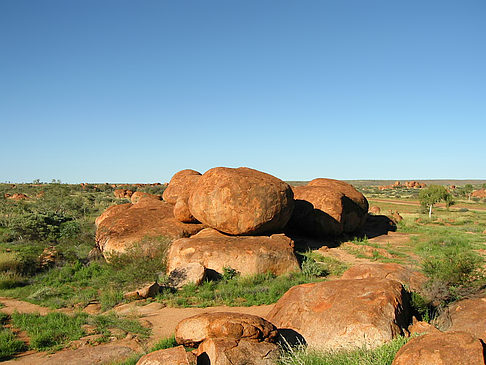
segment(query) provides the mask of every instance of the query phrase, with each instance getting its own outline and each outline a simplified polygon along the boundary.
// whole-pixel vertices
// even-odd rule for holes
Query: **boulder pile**
[[[350,185],[341,181],[321,178],[311,181],[308,185],[293,188],[283,181],[269,174],[245,167],[237,168],[215,167],[202,174],[197,171],[188,169],[177,172],[170,181],[162,196],[120,189],[115,190],[115,197],[131,199],[131,203],[111,206],[96,221],[97,228],[96,239],[100,250],[106,258],[115,253],[123,253],[143,241],[142,245],[149,255],[151,246],[156,246],[157,237],[164,236],[173,241],[168,252],[168,273],[178,268],[188,273],[187,265],[198,264],[213,273],[222,274],[225,267],[230,267],[244,275],[250,275],[269,272],[279,275],[300,269],[294,253],[294,242],[283,233],[296,232],[300,235],[322,238],[361,231],[367,217],[368,203],[365,197]]]
[[[229,365],[234,364],[259,365],[274,365],[279,353],[279,348],[276,343],[278,331],[273,324],[258,316],[236,313],[214,312],[193,316],[182,321],[177,325],[175,335],[177,343],[196,348],[197,363]]]

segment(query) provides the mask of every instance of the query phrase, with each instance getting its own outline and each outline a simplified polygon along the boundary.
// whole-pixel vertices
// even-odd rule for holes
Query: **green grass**
[[[0,331],[0,361],[6,360],[8,359],[17,353],[24,351],[26,349],[26,345],[22,341],[18,340],[12,332],[8,329],[2,328]]]
[[[110,329],[118,328],[126,332],[136,334],[141,338],[146,338],[150,335],[150,330],[142,326],[136,321],[119,317],[114,314],[107,315],[91,316],[85,313],[80,312],[70,315],[58,312],[53,312],[46,315],[19,313],[12,314],[12,325],[17,328],[26,331],[30,340],[30,348],[39,351],[56,351],[64,347],[72,341],[80,338],[86,335],[83,325],[90,325],[94,326],[94,333],[103,335],[100,340],[107,339],[110,335]]]
[[[61,313],[54,312],[44,316],[37,314],[29,314],[13,313],[12,318],[13,326],[18,328],[27,332],[30,340],[30,348],[41,351],[48,350],[56,350],[61,348],[72,340],[77,340],[86,334],[81,326],[87,322],[88,314],[79,314],[71,316]]]
[[[293,286],[305,283],[323,280],[323,278],[315,277],[309,277],[301,273],[292,273],[287,275],[277,276],[270,274],[261,274],[253,276],[235,277],[229,280],[213,281],[206,281],[199,286],[191,285],[187,285],[177,292],[165,290],[157,296],[157,300],[169,306],[180,307],[204,307],[221,305],[236,306],[249,306],[275,303],[285,292]]]
[[[292,349],[288,352],[283,353],[278,363],[280,365],[391,365],[398,350],[409,340],[404,337],[399,337],[375,349],[361,349],[349,351],[321,352],[304,348],[300,348]]]
[[[54,308],[68,307],[81,304],[86,305],[92,301],[99,301],[102,306],[102,310],[106,310],[123,301],[123,292],[133,290],[136,286],[145,282],[155,280],[158,272],[163,271],[165,267],[165,251],[167,242],[163,241],[160,246],[160,251],[154,257],[148,258],[141,256],[136,253],[129,253],[118,257],[109,264],[103,261],[95,262],[85,265],[80,262],[68,263],[60,267],[55,267],[45,272],[39,273],[28,280],[27,285],[18,286],[19,280],[26,284],[26,278],[15,276],[9,277],[0,275],[0,295],[18,298],[37,304]]]

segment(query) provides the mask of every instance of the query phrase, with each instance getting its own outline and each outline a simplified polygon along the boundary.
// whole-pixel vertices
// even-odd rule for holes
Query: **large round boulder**
[[[480,340],[465,332],[458,332],[440,333],[434,332],[417,337],[412,339],[398,351],[391,365],[484,365],[485,361],[483,353],[483,347]]]
[[[374,348],[381,345],[399,335],[403,335],[411,322],[411,313],[409,308],[408,295],[401,284],[394,280],[373,278],[366,279],[338,280],[298,285],[290,288],[276,304],[267,317],[281,331],[292,332],[294,337],[302,338],[309,347],[325,351],[334,351],[338,349],[349,350],[359,348]]]
[[[294,197],[296,201],[293,215],[289,223],[290,228],[306,235],[317,237],[337,236],[343,233],[350,233],[358,231],[362,229],[366,221],[368,209],[368,203],[365,197],[351,185],[341,181],[330,179],[319,178],[311,181],[308,185],[293,187]]]
[[[222,274],[225,267],[230,267],[244,276],[269,272],[276,275],[280,275],[291,272],[300,271],[299,265],[293,250],[293,241],[289,238],[282,234],[275,234],[271,236],[228,236],[208,227],[192,237],[179,239],[172,243],[167,256],[167,271],[170,272],[180,267],[184,267],[191,263],[198,263],[211,271]]]
[[[173,215],[173,206],[165,202],[148,197],[143,197],[135,204],[128,204],[116,205],[109,208],[96,219],[97,230],[96,233],[96,242],[106,259],[112,254],[123,253],[138,245],[145,250],[149,250],[156,249],[162,238],[172,240],[193,235],[204,227],[200,224],[188,224],[182,223],[176,220]]]
[[[173,211],[175,219],[182,222],[189,223],[197,222],[197,221],[189,210],[188,200],[193,187],[202,174],[194,170],[187,169],[178,172],[173,176],[163,194],[163,199],[169,203],[174,205]]]
[[[233,235],[257,235],[272,232],[281,231],[286,225],[291,216],[294,205],[293,193],[289,185],[274,176],[249,168],[232,168],[218,167],[210,170],[203,174],[196,182],[189,199],[189,208],[194,217],[199,221],[222,232]]]
[[[171,204],[176,204],[179,197],[184,197],[187,199],[194,184],[200,178],[201,174],[195,170],[188,169],[182,170],[173,175],[167,187],[163,193],[163,200]]]

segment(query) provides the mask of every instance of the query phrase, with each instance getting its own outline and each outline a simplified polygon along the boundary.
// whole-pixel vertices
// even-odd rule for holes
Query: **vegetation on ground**
[[[64,347],[72,341],[77,340],[88,334],[84,326],[88,325],[92,326],[92,334],[97,334],[101,335],[98,339],[99,342],[104,342],[108,340],[111,335],[110,330],[119,329],[126,332],[135,334],[142,338],[146,338],[150,332],[148,329],[140,325],[137,321],[119,317],[114,314],[93,316],[80,312],[69,315],[58,312],[52,312],[46,315],[42,315],[35,313],[14,313],[12,316],[12,326],[26,332],[29,338],[29,348],[40,351],[55,351]]]
[[[325,352],[309,349],[305,347],[289,348],[285,351],[283,351],[278,363],[280,365],[391,365],[395,356],[398,351],[409,339],[404,337],[398,337],[393,340],[375,349],[369,349],[365,348],[349,351],[343,351]]]

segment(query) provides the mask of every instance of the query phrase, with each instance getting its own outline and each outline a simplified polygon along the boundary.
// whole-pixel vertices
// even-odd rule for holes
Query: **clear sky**
[[[146,1],[120,0],[0,0],[0,181],[23,181],[60,179],[64,182],[164,182],[180,169],[191,168],[203,172],[214,166],[247,166],[268,172],[285,180],[307,180],[318,176],[345,179],[486,178],[486,0],[411,0],[403,1],[345,0],[293,1],[243,0]]]

